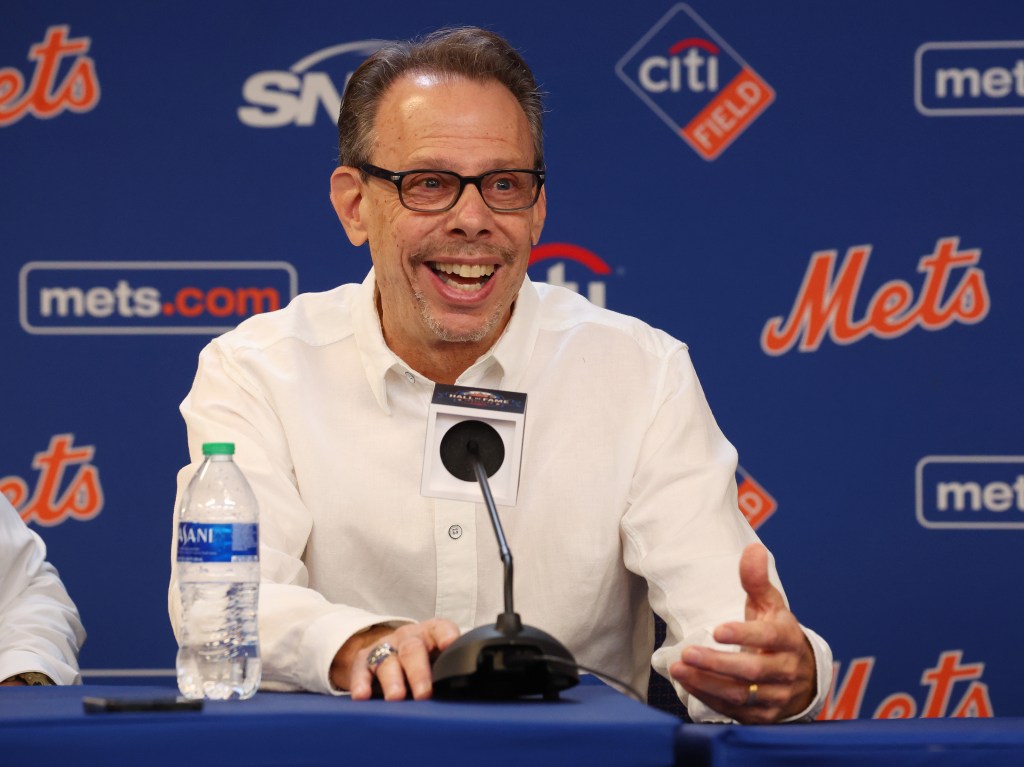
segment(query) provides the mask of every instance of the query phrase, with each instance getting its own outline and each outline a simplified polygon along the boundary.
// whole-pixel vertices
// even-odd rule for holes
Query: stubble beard
[[[470,344],[482,342],[491,335],[503,320],[508,307],[499,305],[494,311],[480,326],[466,331],[458,332],[445,325],[432,313],[428,302],[421,291],[415,291],[414,296],[419,308],[420,314],[426,327],[440,341],[451,343],[463,343]],[[503,264],[503,268],[513,265],[517,257],[513,250],[490,245],[458,246],[447,245],[442,247],[429,247],[415,254],[412,258],[420,263],[428,260],[439,261],[438,255],[457,255],[468,251],[479,253],[482,249],[490,254],[499,256]]]

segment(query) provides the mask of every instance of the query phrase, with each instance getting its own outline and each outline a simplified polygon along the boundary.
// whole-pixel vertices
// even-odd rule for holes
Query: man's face
[[[453,209],[440,213],[420,213],[403,208],[394,184],[372,177],[361,183],[358,220],[369,241],[379,294],[382,325],[388,345],[410,363],[415,356],[453,343],[479,346],[481,352],[497,339],[510,318],[511,308],[526,273],[531,246],[538,240],[545,217],[545,195],[529,210],[498,214],[487,207],[476,187],[468,185]],[[533,168],[534,160],[533,142],[526,116],[510,92],[498,82],[440,78],[430,75],[408,75],[395,82],[382,99],[375,124],[375,140],[370,163],[389,170],[438,169],[473,176],[499,168]]]

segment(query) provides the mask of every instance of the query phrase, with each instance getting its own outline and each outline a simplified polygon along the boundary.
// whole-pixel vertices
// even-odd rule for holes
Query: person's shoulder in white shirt
[[[64,685],[81,683],[77,654],[86,637],[77,609],[68,594],[55,568],[47,561],[45,544],[39,536],[25,525],[18,513],[4,496],[0,495],[0,684],[27,683],[17,677],[24,675],[34,682],[41,673],[53,683]]]

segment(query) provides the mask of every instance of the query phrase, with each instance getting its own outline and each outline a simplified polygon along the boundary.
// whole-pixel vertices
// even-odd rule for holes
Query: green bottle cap
[[[209,442],[203,444],[202,450],[204,456],[215,455],[233,455],[235,451],[235,447],[234,443],[226,442]]]

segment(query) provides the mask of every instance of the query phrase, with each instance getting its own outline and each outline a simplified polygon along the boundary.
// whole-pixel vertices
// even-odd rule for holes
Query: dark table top
[[[583,677],[579,686],[563,692],[561,701],[552,702],[530,699],[500,703],[351,701],[348,697],[261,692],[246,702],[207,702],[200,712],[84,713],[82,697],[128,697],[175,696],[174,687],[90,685],[71,687],[0,688],[0,765],[173,765],[177,767],[203,767],[207,765],[389,765],[409,761],[421,765],[483,764],[534,767],[541,765],[671,765],[678,719],[636,702],[592,678]]]

